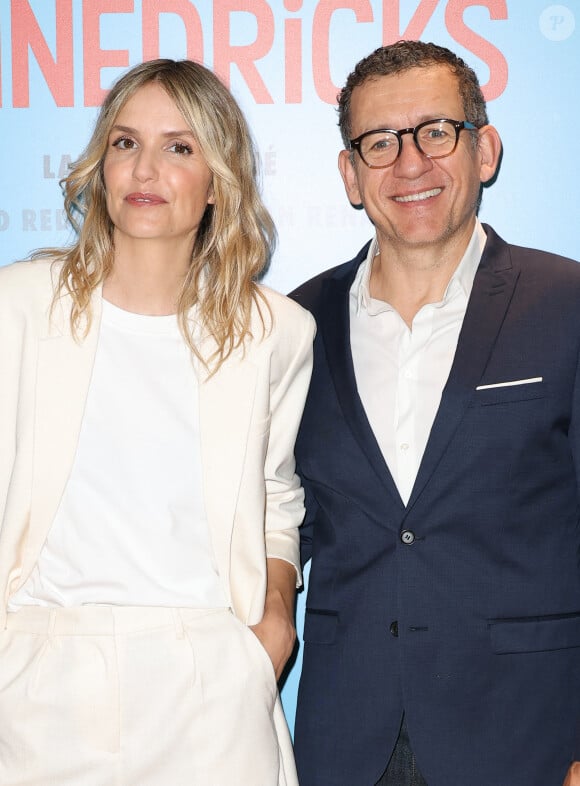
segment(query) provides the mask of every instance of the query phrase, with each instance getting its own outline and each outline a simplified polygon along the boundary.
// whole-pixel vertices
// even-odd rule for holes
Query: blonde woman
[[[191,61],[156,60],[134,67],[114,85],[103,106],[87,149],[64,182],[66,209],[77,230],[76,244],[0,269],[0,590],[0,783],[12,786],[193,786],[288,786],[297,784],[288,732],[281,711],[276,683],[294,644],[293,599],[299,576],[297,529],[303,514],[303,494],[294,471],[293,445],[309,381],[314,321],[299,306],[255,283],[272,250],[274,229],[257,191],[254,151],[243,116],[229,92],[209,70]]]

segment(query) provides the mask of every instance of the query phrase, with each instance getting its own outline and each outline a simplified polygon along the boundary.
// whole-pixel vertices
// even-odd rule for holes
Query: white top
[[[199,428],[198,385],[191,354],[179,330],[176,316],[146,316],[126,312],[103,300],[103,311],[96,357],[74,465],[58,511],[38,561],[29,580],[11,600],[10,611],[29,604],[67,606],[94,604],[208,607],[229,606],[216,571],[204,506]]]
[[[379,252],[376,238],[371,244],[367,258],[358,271],[350,291],[350,340],[358,391],[370,424],[404,504],[408,503],[440,401],[442,392],[449,375],[473,283],[487,237],[478,220],[472,237],[463,257],[453,275],[440,302],[424,305],[415,316],[410,329],[392,305],[369,296],[369,281],[373,258]]]

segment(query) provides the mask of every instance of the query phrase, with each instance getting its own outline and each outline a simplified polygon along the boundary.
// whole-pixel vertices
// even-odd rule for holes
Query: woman
[[[298,305],[254,283],[272,251],[273,225],[257,194],[254,153],[245,121],[229,92],[211,72],[195,62],[159,60],[136,66],[117,82],[104,103],[88,147],[65,180],[65,206],[79,233],[76,244],[0,270],[0,520],[0,783],[15,786],[157,786],[296,785],[289,735],[281,712],[276,683],[293,646],[292,599],[299,576],[296,532],[303,513],[303,494],[294,472],[293,444],[309,380],[313,321]]]

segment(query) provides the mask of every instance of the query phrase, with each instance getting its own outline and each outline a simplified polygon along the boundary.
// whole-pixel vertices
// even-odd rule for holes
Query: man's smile
[[[414,202],[425,200],[431,198],[440,194],[443,189],[438,187],[425,191],[407,195],[393,197],[394,201],[401,203]]]

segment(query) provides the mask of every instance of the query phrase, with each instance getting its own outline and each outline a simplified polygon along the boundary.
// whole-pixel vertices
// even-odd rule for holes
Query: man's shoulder
[[[580,265],[578,261],[553,252],[540,249],[511,244],[509,246],[512,255],[524,264],[548,271],[555,266],[561,271],[575,276],[580,273]]]
[[[492,228],[486,225],[485,228],[488,235],[489,246],[492,251],[501,250],[502,245],[508,249],[511,260],[524,276],[530,276],[543,282],[549,282],[553,285],[560,281],[580,284],[580,263],[576,260],[551,252],[539,249],[506,242],[494,232]]]
[[[349,289],[357,269],[366,258],[370,242],[369,240],[353,259],[323,271],[314,277],[308,280],[292,291],[288,296],[313,313],[316,312],[323,291],[327,283],[332,280],[339,282],[343,282],[345,290]]]

